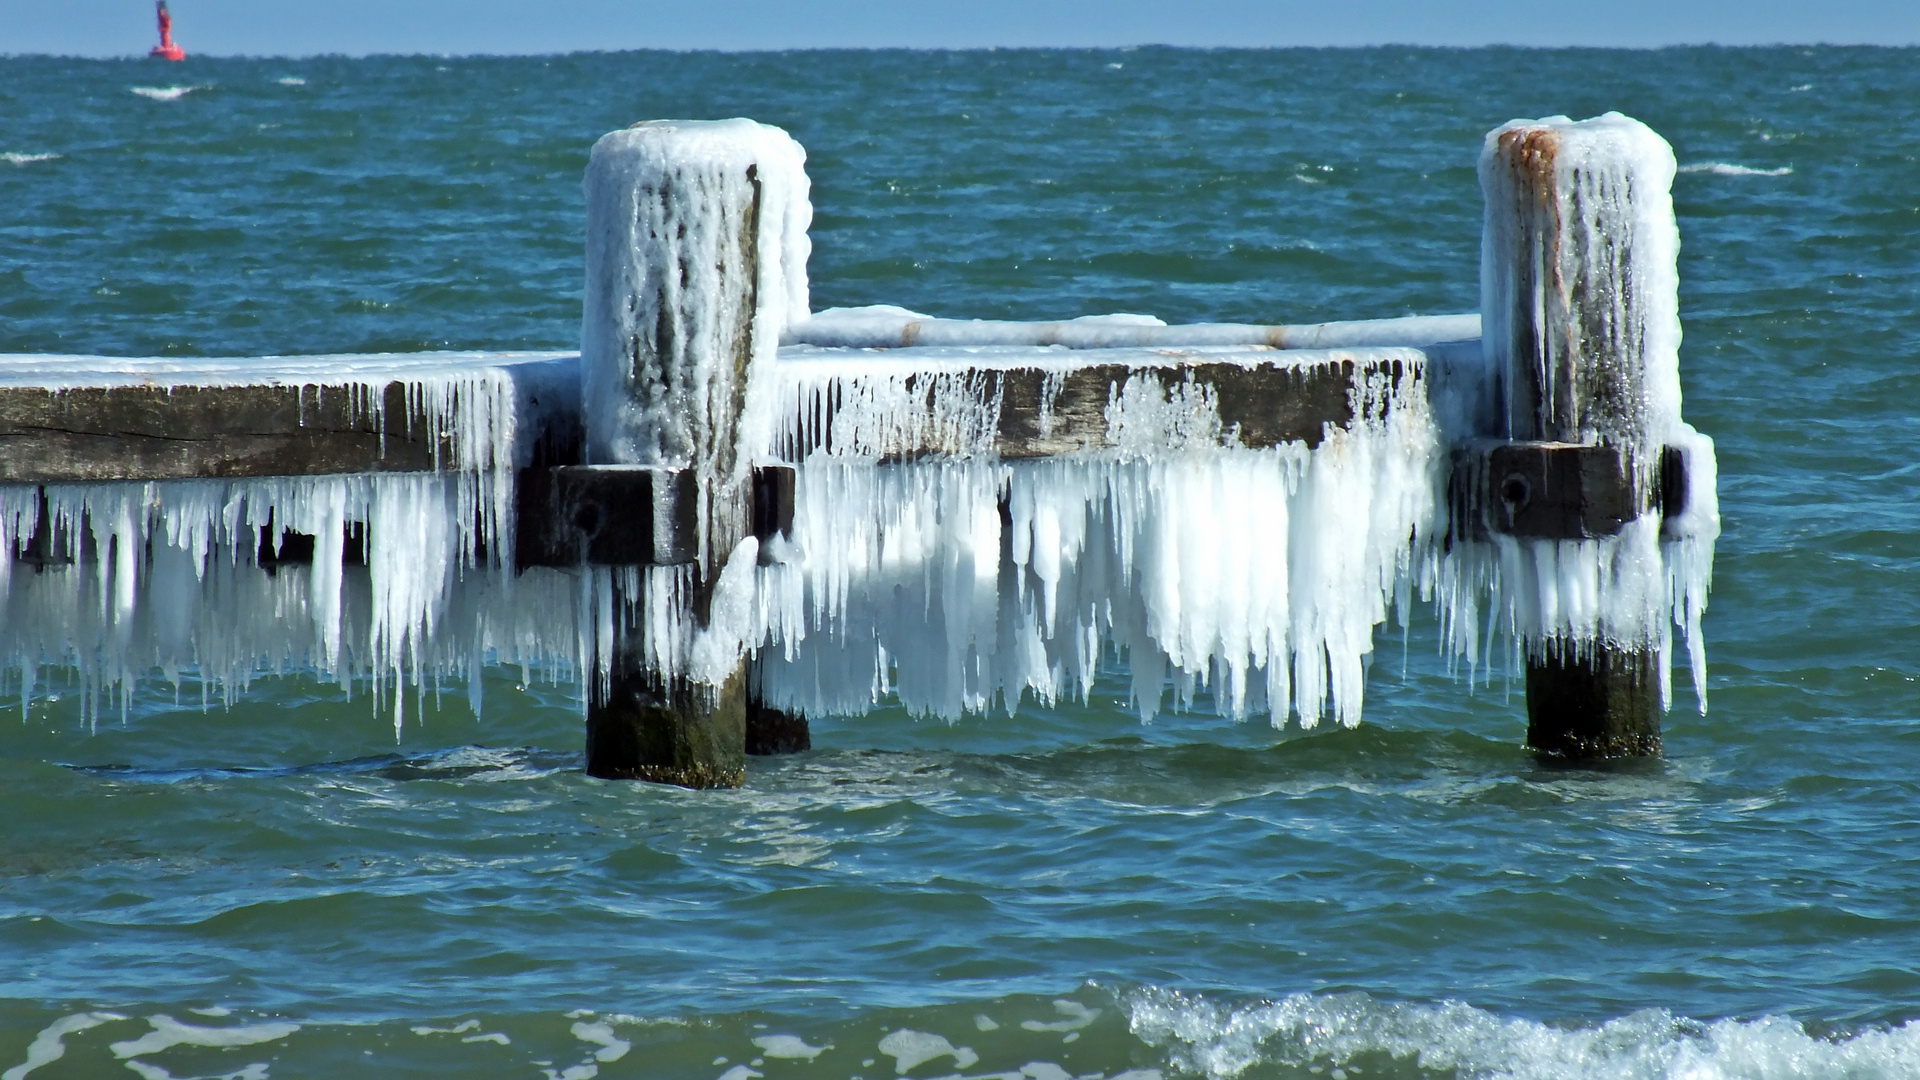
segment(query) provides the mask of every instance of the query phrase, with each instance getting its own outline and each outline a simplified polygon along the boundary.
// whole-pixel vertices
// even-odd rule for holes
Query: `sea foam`
[[[1176,1069],[1218,1080],[1232,1080],[1264,1064],[1344,1076],[1357,1060],[1370,1075],[1382,1056],[1418,1070],[1414,1075],[1477,1080],[1658,1080],[1685,1078],[1848,1078],[1913,1076],[1920,1072],[1920,1024],[1866,1030],[1832,1039],[1812,1035],[1799,1023],[1778,1015],[1749,1020],[1696,1021],[1661,1009],[1646,1009],[1593,1026],[1565,1027],[1500,1015],[1458,1002],[1432,1004],[1384,1002],[1363,993],[1299,995],[1232,1006],[1172,990],[1147,987],[1123,998],[1133,1033],[1151,1046],[1164,1048]]]
[[[1793,174],[1792,166],[1787,166],[1771,169],[1764,169],[1722,162],[1702,162],[1689,164],[1678,168],[1678,172],[1687,174],[1704,173],[1721,176],[1761,176],[1774,177]]]

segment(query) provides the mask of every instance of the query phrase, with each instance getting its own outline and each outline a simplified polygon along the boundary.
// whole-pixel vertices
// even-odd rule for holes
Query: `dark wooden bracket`
[[[1647,510],[1675,516],[1686,507],[1687,481],[1684,456],[1674,448],[1664,448],[1654,490],[1640,494],[1618,448],[1602,444],[1478,440],[1455,449],[1449,489],[1453,539],[1487,540],[1492,533],[1532,539],[1579,540],[1613,536]]]
[[[522,469],[518,474],[515,546],[517,568],[589,565],[670,565],[694,562],[697,557],[699,494],[696,476],[689,470],[636,466],[596,465]],[[763,540],[791,530],[794,508],[794,469],[774,466],[755,469],[752,496],[754,533]]]

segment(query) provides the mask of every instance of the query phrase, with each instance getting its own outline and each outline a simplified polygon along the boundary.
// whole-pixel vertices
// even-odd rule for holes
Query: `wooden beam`
[[[780,448],[787,460],[800,460],[817,449],[851,453],[850,436],[839,435],[836,423],[848,400],[863,400],[862,380],[901,380],[909,398],[925,401],[927,423],[904,423],[887,432],[884,447],[864,446],[860,451],[896,460],[945,453],[985,453],[986,445],[953,445],[952,439],[973,439],[935,421],[941,397],[961,388],[993,411],[992,454],[1011,461],[1111,448],[1109,413],[1113,401],[1134,380],[1153,380],[1164,394],[1177,389],[1204,388],[1215,403],[1224,442],[1252,449],[1296,443],[1317,447],[1329,426],[1345,429],[1355,421],[1355,402],[1366,399],[1367,384],[1377,380],[1407,391],[1404,379],[1425,380],[1428,356],[1421,350],[1398,348],[1301,354],[1265,353],[1273,362],[1226,361],[1143,350],[1118,350],[1126,359],[1100,363],[1099,353],[1077,354],[1075,365],[1008,363],[1003,355],[974,367],[960,367],[952,357],[930,358],[877,358],[872,365],[840,362],[797,387],[798,397],[788,408],[813,422],[797,425],[804,434],[797,444]],[[782,365],[805,381],[804,360]]]
[[[577,359],[565,353],[439,353],[188,359],[26,355],[0,355],[0,483],[53,483],[174,480],[428,471],[457,468],[464,439],[488,440],[511,428],[521,464],[562,465],[580,461],[580,389]],[[456,401],[452,417],[432,416],[429,402]]]
[[[365,388],[320,382],[261,385],[149,384],[45,387],[0,383],[0,483],[58,483],[168,480],[430,471],[456,461],[455,431],[432,436],[434,425],[407,378],[387,380],[375,408]],[[1081,354],[1088,363],[1064,369],[1057,365],[982,367],[984,394],[1000,402],[994,451],[1013,460],[1107,447],[1107,403],[1131,378],[1151,377],[1170,387],[1192,382],[1212,387],[1224,428],[1246,447],[1266,447],[1298,441],[1315,447],[1328,424],[1350,425],[1354,382],[1380,372],[1397,381],[1410,370],[1422,378],[1421,353],[1408,351],[1406,359],[1349,358],[1302,364],[1296,354],[1272,363],[1206,362],[1148,353],[1156,362],[1101,362],[1098,352]],[[582,458],[577,373],[567,364],[542,373],[537,395],[570,403],[560,409],[542,399],[515,418],[536,466],[577,465]],[[941,446],[900,447],[900,457],[940,452]],[[818,442],[832,446],[830,416]]]
[[[1451,519],[1456,538],[1483,540],[1495,533],[1529,539],[1584,540],[1616,535],[1640,514],[1655,511],[1671,518],[1684,512],[1687,495],[1685,456],[1673,447],[1662,448],[1657,484],[1641,491],[1616,446],[1597,444],[1477,439],[1456,448],[1450,485]]]
[[[693,593],[673,617],[680,625],[707,624],[712,590],[738,544],[752,528],[753,496],[740,429],[749,379],[771,363],[776,345],[756,319],[763,269],[760,221],[767,186],[760,171],[786,134],[741,120],[710,122],[654,122],[611,133],[595,143],[586,173],[588,235],[582,365],[584,417],[588,462],[683,470],[681,486],[691,489]],[[657,622],[635,612],[626,584],[614,581],[614,645],[607,693],[588,696],[586,772],[600,778],[647,780],[698,788],[744,784],[748,659],[716,686],[683,672],[655,669]]]
[[[1015,369],[997,373],[1001,404],[995,447],[1001,457],[1019,459],[1109,447],[1107,409],[1112,397],[1133,377],[1154,377],[1169,387],[1189,383],[1211,386],[1218,404],[1223,432],[1233,433],[1242,447],[1263,448],[1295,442],[1317,447],[1328,424],[1344,428],[1353,421],[1352,392],[1356,375],[1384,369],[1397,381],[1405,372],[1405,363],[1396,360],[1376,367],[1356,366],[1351,360],[1310,366],[1284,365],[1243,366],[1230,363],[1170,364],[1159,369],[1095,363],[1056,377],[1040,369]],[[1057,388],[1048,402],[1048,388]]]
[[[697,489],[691,471],[640,466],[574,466],[519,470],[516,486],[515,558],[518,568],[596,565],[670,565],[695,562],[698,537]]]
[[[394,379],[380,394],[385,409],[371,409],[362,392],[342,386],[88,386],[59,389],[0,385],[0,483],[43,483],[163,480],[430,470],[456,460],[451,432],[434,440],[430,418],[409,403],[406,383]]]
[[[681,565],[696,562],[699,542],[699,491],[693,471],[651,466],[601,465],[522,469],[516,476],[515,560],[520,570],[532,567]],[[754,470],[751,489],[753,534],[764,542],[777,534],[790,534],[794,511],[796,473],[789,467],[769,466]]]

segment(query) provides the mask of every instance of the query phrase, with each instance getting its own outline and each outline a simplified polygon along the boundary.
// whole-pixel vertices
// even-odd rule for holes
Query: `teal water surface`
[[[1194,712],[1138,724],[1116,671],[1090,704],[933,724],[894,711],[815,725],[812,753],[754,762],[744,790],[700,793],[586,779],[575,691],[495,671],[478,718],[455,693],[396,738],[368,701],[298,677],[264,680],[230,710],[147,686],[126,720],[87,727],[71,694],[0,718],[0,1071],[18,1077],[423,1075],[560,1077],[1217,1076],[1920,1076],[1920,419],[1920,50],[1786,49],[1635,52],[1499,50],[850,52],[116,62],[0,57],[0,352],[222,355],[456,348],[569,348],[578,342],[583,165],[594,137],[642,117],[747,115],[786,127],[808,148],[814,187],[814,306],[888,302],[951,316],[1051,318],[1129,310],[1184,320],[1288,322],[1472,310],[1477,301],[1479,137],[1510,117],[1627,111],[1665,134],[1677,150],[1687,418],[1718,441],[1724,528],[1708,614],[1710,712],[1700,716],[1682,678],[1663,759],[1592,771],[1551,768],[1525,754],[1518,688],[1450,678],[1427,618],[1380,634],[1359,729],[1277,730]]]

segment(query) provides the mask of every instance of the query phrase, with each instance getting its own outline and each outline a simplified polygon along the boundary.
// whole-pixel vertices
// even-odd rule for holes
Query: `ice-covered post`
[[[1479,165],[1486,206],[1482,259],[1482,311],[1488,363],[1505,402],[1506,439],[1490,470],[1488,498],[1509,536],[1508,588],[1529,590],[1534,610],[1521,631],[1527,648],[1528,746],[1576,759],[1659,753],[1668,612],[1658,540],[1665,445],[1679,425],[1677,234],[1670,194],[1675,162],[1669,145],[1645,125],[1616,113],[1578,123],[1562,118],[1513,122],[1489,134]]]
[[[586,770],[594,776],[645,779],[702,788],[743,783],[748,682],[739,612],[716,611],[715,589],[750,580],[758,550],[752,531],[752,456],[765,441],[757,393],[786,323],[807,313],[808,191],[802,149],[780,129],[737,119],[705,122],[655,121],[608,134],[594,146],[586,175],[587,237],[582,357],[587,455],[591,465],[644,466],[676,475],[656,490],[679,490],[692,500],[684,565],[613,572],[611,671],[602,689],[589,697]],[[661,514],[659,503],[631,512]]]

